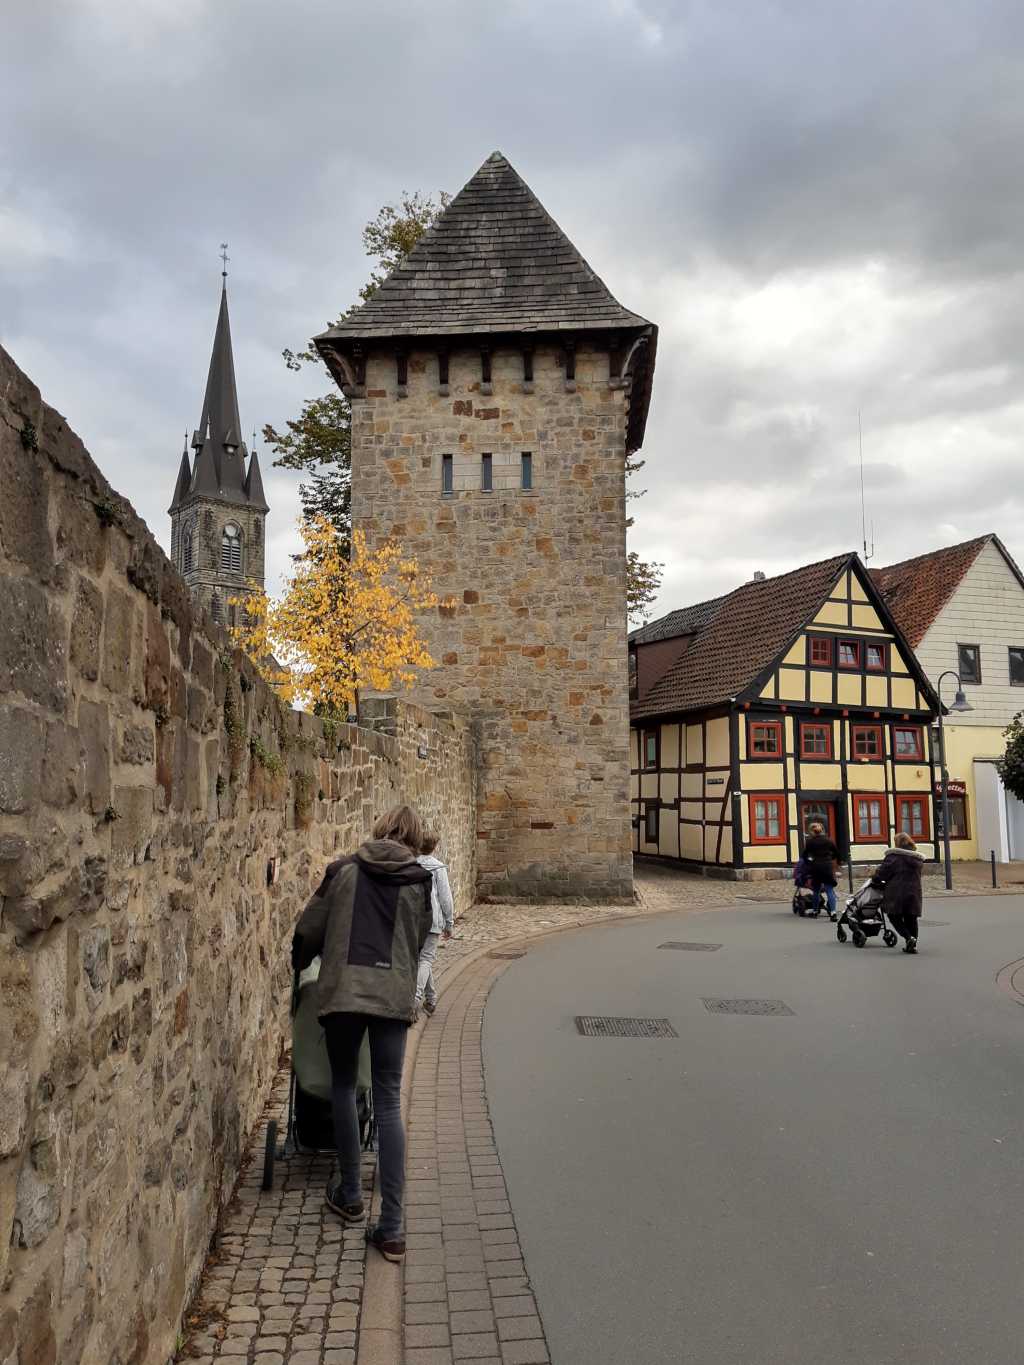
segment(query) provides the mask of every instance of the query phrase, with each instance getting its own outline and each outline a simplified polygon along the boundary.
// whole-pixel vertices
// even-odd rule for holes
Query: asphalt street
[[[794,918],[787,907],[760,905],[594,927],[537,943],[498,980],[484,1014],[487,1092],[512,1204],[555,1365],[947,1365],[1008,1365],[1024,1357],[1024,1008],[994,984],[998,969],[1024,955],[1024,896],[941,900],[927,906],[916,958],[872,940],[864,950],[836,943],[832,924]],[[597,1038],[578,1034],[575,1015],[667,1018],[678,1038]],[[709,1013],[704,998],[781,999],[792,1015],[745,1015]],[[716,952],[660,949],[666,941],[719,943]]]

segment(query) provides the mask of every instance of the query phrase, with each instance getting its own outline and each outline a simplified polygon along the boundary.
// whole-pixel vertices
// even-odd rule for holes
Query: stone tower
[[[501,153],[493,153],[409,255],[366,303],[316,341],[352,406],[352,502],[354,522],[373,542],[394,534],[414,554],[443,601],[425,631],[437,667],[421,676],[428,700],[472,713],[480,725],[479,890],[484,895],[548,898],[625,896],[632,890],[629,788],[624,458],[642,443],[652,381],[657,328],[618,304]]]
[[[171,558],[184,577],[197,601],[217,620],[227,625],[234,617],[229,598],[244,595],[252,582],[264,586],[266,504],[257,454],[249,456],[241,434],[225,281],[222,294],[200,423],[191,440],[195,463],[190,463],[188,447],[183,452],[170,512],[172,524]]]

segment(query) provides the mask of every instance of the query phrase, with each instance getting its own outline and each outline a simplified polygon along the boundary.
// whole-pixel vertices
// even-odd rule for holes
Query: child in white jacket
[[[433,853],[438,843],[438,835],[428,831],[424,836],[418,863],[432,873],[431,902],[433,915],[431,931],[428,935],[419,956],[415,1004],[417,1014],[421,1006],[429,1016],[436,1010],[437,997],[433,976],[433,967],[440,937],[451,938],[454,913],[454,905],[446,867]]]

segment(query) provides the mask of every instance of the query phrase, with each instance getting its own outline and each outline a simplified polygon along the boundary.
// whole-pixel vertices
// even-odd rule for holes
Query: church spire
[[[186,432],[179,471],[169,512],[173,513],[187,495],[192,481],[192,474],[188,451],[188,437]]]
[[[247,452],[242,438],[229,319],[225,267],[219,309],[200,423],[192,439],[192,446],[197,451],[190,492],[244,504],[249,501],[245,464]]]

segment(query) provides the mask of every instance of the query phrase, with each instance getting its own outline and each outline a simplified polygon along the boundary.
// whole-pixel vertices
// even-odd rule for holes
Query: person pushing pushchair
[[[825,835],[824,826],[819,822],[812,822],[808,828],[808,836],[804,846],[803,859],[805,870],[812,892],[811,907],[805,912],[809,916],[818,916],[821,911],[821,893],[824,888],[829,918],[833,923],[837,920],[835,890],[837,883],[837,871],[840,864],[840,854],[834,841]]]

